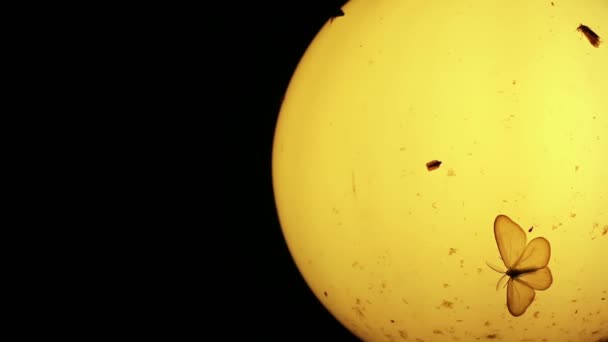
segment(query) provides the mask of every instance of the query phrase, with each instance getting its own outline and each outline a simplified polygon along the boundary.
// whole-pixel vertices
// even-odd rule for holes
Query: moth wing
[[[552,275],[550,270],[548,267],[544,267],[535,271],[525,273],[517,277],[517,280],[523,282],[528,286],[536,290],[546,290],[551,286],[552,282]]]
[[[520,259],[516,262],[515,269],[519,270],[540,269],[546,267],[549,261],[551,252],[549,241],[542,237],[537,237],[531,241],[527,246],[523,252]]]
[[[535,295],[534,289],[528,286],[517,278],[511,278],[508,283],[507,292],[507,304],[508,310],[513,316],[517,317],[522,315],[530,305],[534,299]]]
[[[504,215],[498,215],[495,220],[494,227],[495,239],[502,259],[506,267],[510,269],[514,267],[522,255],[526,247],[526,235],[522,228],[508,217]]]

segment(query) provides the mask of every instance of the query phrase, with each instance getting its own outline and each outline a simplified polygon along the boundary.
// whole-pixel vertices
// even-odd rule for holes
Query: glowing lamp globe
[[[497,339],[508,341],[599,341],[608,339],[608,98],[608,45],[601,38],[608,35],[608,1],[452,1],[352,0],[343,7],[345,15],[325,24],[299,63],[284,98],[276,128],[273,149],[273,184],[281,228],[292,256],[310,288],[329,311],[356,336],[367,341],[463,341]]]

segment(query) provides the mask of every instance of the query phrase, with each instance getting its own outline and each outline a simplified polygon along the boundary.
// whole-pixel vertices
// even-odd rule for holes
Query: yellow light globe
[[[361,339],[371,341],[424,341],[498,339],[509,341],[597,341],[608,338],[608,172],[608,44],[601,41],[608,33],[608,1],[460,1],[352,0],[343,8],[345,15],[326,24],[306,51],[289,85],[278,120],[273,149],[273,179],[278,215],[290,252],[312,291],[341,323]],[[541,265],[529,266],[546,255],[552,282],[544,290],[533,278]],[[500,276],[487,263],[509,274],[496,289]]]

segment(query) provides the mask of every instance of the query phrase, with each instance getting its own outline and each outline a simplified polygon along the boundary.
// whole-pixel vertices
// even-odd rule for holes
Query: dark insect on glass
[[[595,48],[599,47],[600,41],[600,37],[592,30],[588,27],[588,26],[581,24],[577,27],[577,30],[581,32]]]
[[[335,18],[344,16],[344,11],[343,13],[342,9],[339,8],[335,10],[330,17],[330,22],[334,22],[333,21]]]
[[[433,160],[427,163],[426,164],[427,170],[430,171],[437,169],[442,163],[442,162],[437,160]]]

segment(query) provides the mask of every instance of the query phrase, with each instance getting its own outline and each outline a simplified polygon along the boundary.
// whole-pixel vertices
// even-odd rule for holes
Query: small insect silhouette
[[[426,163],[427,170],[430,171],[434,170],[438,168],[439,168],[442,163],[441,161],[437,160],[433,160],[431,161]]]
[[[528,232],[532,232],[532,231],[534,228],[532,225],[528,230]]]
[[[580,24],[577,28],[577,30],[581,32],[588,39],[592,46],[597,47],[595,48],[599,47],[600,41],[600,37],[592,30],[587,26],[582,24]]]
[[[330,23],[335,19],[338,17],[341,17],[345,15],[345,13],[342,9],[342,7],[349,1],[347,0],[331,0],[327,1],[327,0],[323,2],[330,7],[326,7],[324,8],[329,9]]]
[[[330,17],[330,22],[334,22],[333,21],[335,18],[344,16],[344,13],[342,9],[340,8],[337,9],[336,8]]]
[[[544,237],[538,237],[532,240],[526,245],[526,234],[520,226],[505,215],[498,215],[494,222],[494,234],[501,258],[507,269],[505,273],[497,267],[487,263],[489,267],[499,273],[504,273],[497,283],[497,291],[504,278],[509,275],[507,286],[507,309],[515,317],[521,316],[531,304],[535,297],[535,290],[547,290],[553,282],[551,271],[547,266],[550,258],[550,244]]]

